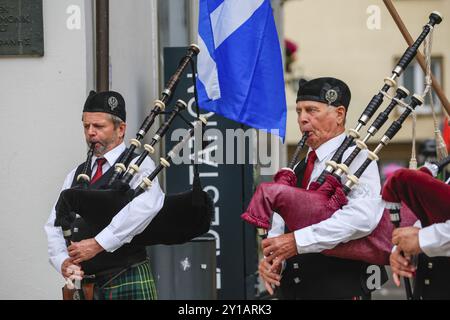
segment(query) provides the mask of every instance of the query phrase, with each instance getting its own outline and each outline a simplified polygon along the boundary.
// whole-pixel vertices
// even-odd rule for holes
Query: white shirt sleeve
[[[130,242],[134,236],[142,232],[150,223],[163,206],[164,198],[164,194],[161,189],[157,178],[156,177],[150,189],[146,191],[126,205],[112,220],[110,224],[95,237],[96,241],[108,252],[113,252],[125,244]],[[130,184],[134,188],[141,182],[142,178],[149,175],[155,168],[153,161],[148,156],[140,167],[140,171],[134,177]]]
[[[55,227],[54,223],[56,216],[55,208],[56,202],[52,208],[51,213],[44,227],[44,229],[47,235],[48,245],[48,249],[49,261],[52,266],[61,274],[61,267],[63,262],[69,257],[64,237],[62,231],[61,227]],[[74,169],[67,175],[65,179],[62,187],[61,192],[66,189],[70,188],[71,184],[73,180],[76,169]]]
[[[334,248],[336,245],[367,236],[376,228],[382,216],[384,208],[380,194],[380,179],[378,169],[376,162],[372,162],[359,180],[358,186],[354,187],[348,197],[348,203],[339,210],[334,213],[330,218],[318,223],[296,231],[294,233],[297,245],[298,254],[309,253],[315,253]],[[361,151],[350,167],[350,173],[355,172],[367,157],[367,152]]]
[[[441,223],[437,223],[427,227],[423,228],[419,231],[419,244],[423,252],[429,257],[444,256],[450,257],[450,220],[445,221],[447,222]]]

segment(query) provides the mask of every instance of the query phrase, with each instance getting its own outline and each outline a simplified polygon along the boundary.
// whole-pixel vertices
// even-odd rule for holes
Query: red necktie
[[[102,166],[106,163],[106,159],[104,158],[99,158],[96,160],[97,166],[97,168],[95,173],[91,180],[91,184],[95,183],[102,175],[103,174],[102,170]]]
[[[315,161],[317,158],[317,156],[314,150],[312,150],[309,154],[308,156],[306,168],[304,173],[302,182],[301,187],[305,189],[307,188],[314,166]]]

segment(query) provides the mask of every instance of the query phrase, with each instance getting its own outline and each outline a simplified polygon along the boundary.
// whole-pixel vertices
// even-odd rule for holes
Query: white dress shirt
[[[142,232],[149,224],[163,206],[164,198],[164,194],[161,189],[156,177],[151,188],[129,203],[112,219],[111,223],[95,236],[96,241],[108,252],[113,252],[125,244],[130,242],[134,236]],[[55,206],[53,206],[50,216],[45,226],[45,230],[47,234],[48,242],[49,261],[58,272],[61,272],[61,264],[69,257],[61,227],[54,227],[55,215]],[[134,188],[138,186],[144,176],[148,176],[155,168],[153,160],[147,157],[141,165],[139,171],[130,182],[130,186]],[[113,165],[126,148],[124,142],[102,156],[107,160],[102,168],[103,174]],[[75,175],[76,167],[65,178],[61,191],[70,188]],[[91,161],[93,175],[97,168],[95,155]]]
[[[316,224],[294,231],[298,254],[311,253],[317,253],[327,249],[331,249],[340,243],[344,243],[349,241],[367,236],[376,228],[382,216],[384,208],[380,194],[380,180],[377,162],[372,162],[368,167],[359,180],[359,184],[352,189],[348,196],[348,203],[339,210],[338,210],[328,219]],[[311,177],[310,181],[316,181],[326,166],[326,161],[330,160],[347,135],[344,132],[323,144],[315,150],[317,157]],[[268,236],[273,237],[284,233],[284,222],[280,215],[274,213],[271,230],[269,232]],[[358,155],[350,166],[350,173],[354,173],[367,158],[367,151],[363,150]],[[351,147],[344,152],[343,161],[348,157],[355,147]],[[344,184],[347,178],[342,178]],[[308,154],[312,150],[308,149]]]

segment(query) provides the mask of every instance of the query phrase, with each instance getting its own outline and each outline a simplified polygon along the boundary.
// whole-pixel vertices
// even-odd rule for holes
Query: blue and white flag
[[[200,0],[199,23],[199,44],[201,51],[198,57],[198,77],[197,84],[200,107],[249,126],[269,131],[273,129],[278,129],[279,135],[284,139],[286,127],[286,104],[283,69],[281,50],[271,6],[269,0]]]

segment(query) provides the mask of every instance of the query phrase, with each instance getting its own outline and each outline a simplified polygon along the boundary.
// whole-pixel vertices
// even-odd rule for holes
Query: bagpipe
[[[423,228],[435,223],[441,223],[450,219],[450,185],[436,178],[437,174],[443,170],[450,162],[450,155],[439,162],[427,163],[418,170],[404,169],[397,170],[388,180],[385,185],[382,192],[382,197],[386,202],[386,207],[389,208],[393,221],[401,220],[402,216],[401,210],[406,205],[421,222]]]
[[[348,203],[347,197],[354,186],[358,184],[359,179],[372,161],[378,161],[378,154],[383,147],[387,145],[401,128],[403,123],[415,108],[423,103],[423,97],[414,94],[409,105],[401,101],[409,94],[406,89],[399,87],[396,91],[395,96],[390,96],[388,92],[390,88],[396,86],[396,78],[400,76],[415,56],[419,47],[436,24],[440,23],[442,19],[438,13],[434,12],[429,17],[429,21],[423,28],[422,32],[414,43],[405,52],[392,72],[391,76],[384,79],[384,84],[382,88],[371,100],[361,115],[355,128],[349,130],[349,134],[330,160],[317,181],[311,183],[308,190],[296,187],[297,179],[292,168],[283,168],[274,176],[274,182],[266,182],[259,185],[246,211],[240,216],[246,221],[260,228],[269,229],[273,212],[277,212],[284,220],[287,227],[293,231],[318,223],[329,218],[338,210]],[[322,251],[323,254],[336,257],[364,261],[371,264],[384,265],[389,264],[389,256],[391,252],[391,237],[394,225],[390,222],[389,213],[385,210],[378,225],[372,233],[366,237],[339,244],[335,248]],[[389,114],[398,104],[406,107],[401,115],[388,128],[376,148],[372,151],[368,151],[365,142],[377,132],[388,119]],[[385,97],[391,100],[389,106],[382,112],[378,116],[367,131],[367,136],[361,140],[359,131],[366,125],[381,105]],[[354,174],[350,174],[348,167],[362,150],[366,150],[367,158]],[[342,163],[338,164],[346,151],[356,139],[357,146],[346,160]],[[405,207],[404,218],[404,223],[409,225],[414,217]],[[346,176],[346,183],[342,184],[341,179]]]
[[[156,132],[149,144],[144,145],[144,150],[134,163],[132,162],[135,149],[141,146],[140,140],[142,140],[153,123],[157,115],[162,113],[166,105],[170,100],[183,73],[190,62],[194,70],[193,57],[199,53],[199,48],[195,45],[191,45],[186,55],[181,60],[177,69],[166,85],[161,95],[161,99],[155,101],[153,108],[142,124],[134,139],[130,141],[130,146],[115,166],[113,175],[104,188],[95,190],[89,188],[90,178],[87,173],[90,166],[92,151],[88,151],[88,158],[82,172],[77,178],[78,186],[62,191],[56,205],[56,214],[55,225],[62,228],[64,237],[69,246],[72,235],[72,226],[78,214],[92,230],[95,235],[106,227],[120,210],[151,187],[153,181],[163,169],[169,167],[171,162],[180,152],[197,130],[203,130],[207,120],[200,116],[192,125],[179,113],[186,108],[186,103],[181,100],[177,101],[173,110],[169,115],[167,119]],[[202,188],[197,170],[195,170],[192,189],[182,193],[165,196],[164,203],[160,210],[143,232],[137,235],[131,240],[131,244],[144,245],[164,244],[168,245],[184,243],[209,231],[213,209],[213,203],[209,196]],[[138,171],[140,166],[147,156],[154,152],[154,146],[164,135],[177,114],[187,122],[191,127],[182,139],[167,154],[151,174],[143,179],[141,183],[134,189],[130,188],[129,183]]]
[[[397,170],[386,182],[382,191],[382,198],[386,203],[386,207],[389,211],[391,221],[396,228],[400,227],[401,222],[405,214],[405,210],[414,215],[421,223],[423,227],[436,223],[444,222],[450,219],[450,185],[447,184],[435,178],[450,162],[450,155],[439,162],[427,163],[418,170],[406,169]],[[408,278],[404,278],[405,282],[405,289],[408,300],[413,300],[413,294],[410,283]]]

